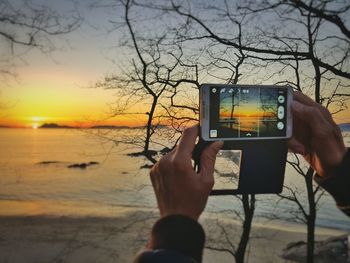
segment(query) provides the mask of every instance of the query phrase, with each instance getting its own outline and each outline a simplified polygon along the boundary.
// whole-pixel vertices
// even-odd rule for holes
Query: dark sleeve
[[[325,178],[321,177],[317,175],[315,177],[315,181],[328,192],[332,195],[336,202],[338,207],[346,214],[350,217],[350,150],[349,148],[343,159],[340,165],[334,169],[330,175]]]
[[[195,260],[182,254],[179,252],[172,250],[167,249],[165,250],[158,250],[144,251],[142,252],[135,258],[134,263],[198,263]]]
[[[205,239],[205,234],[201,225],[196,221],[188,217],[181,215],[170,215],[159,220],[155,223],[151,232],[151,237],[147,248],[152,250],[150,251],[146,251],[139,254],[134,262],[140,263],[155,262],[177,262],[182,263],[197,262],[201,262]]]

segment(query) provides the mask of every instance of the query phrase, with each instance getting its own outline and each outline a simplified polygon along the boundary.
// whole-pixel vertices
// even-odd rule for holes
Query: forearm
[[[171,215],[158,220],[153,227],[150,240],[146,250],[137,256],[135,262],[139,263],[156,262],[201,262],[205,239],[205,234],[203,229],[198,222],[188,217],[180,215]]]
[[[350,157],[350,151],[349,148],[343,159],[341,163],[335,168],[334,168],[332,172],[323,177],[316,175],[315,177],[315,181],[332,195],[336,202],[338,207],[346,214],[350,217]]]

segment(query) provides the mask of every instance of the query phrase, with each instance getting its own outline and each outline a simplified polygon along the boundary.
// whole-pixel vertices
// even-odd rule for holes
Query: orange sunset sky
[[[115,101],[116,97],[113,91],[108,91],[90,87],[94,80],[94,76],[98,80],[99,71],[93,72],[89,72],[90,68],[75,67],[74,63],[68,63],[56,64],[49,60],[44,63],[48,66],[46,67],[30,62],[31,66],[19,70],[20,79],[18,84],[9,86],[3,89],[3,100],[7,104],[1,115],[0,125],[6,125],[18,127],[30,127],[50,122],[58,123],[63,125],[82,126],[88,126],[102,124],[127,125],[131,126],[136,125],[140,125],[140,116],[127,116],[115,118],[108,118],[110,114],[110,109],[109,105]]]
[[[62,125],[83,126],[100,125],[104,124],[133,126],[141,124],[146,117],[136,116],[126,116],[114,118],[108,118],[110,114],[109,105],[115,101],[116,97],[113,91],[108,91],[90,87],[90,82],[94,82],[94,77],[98,78],[98,71],[90,73],[88,68],[75,68],[71,63],[63,63],[58,65],[49,60],[45,62],[49,67],[42,67],[30,61],[31,66],[18,70],[19,74],[19,83],[3,88],[2,96],[5,106],[1,113],[0,125],[19,127],[34,127],[39,126],[44,123],[57,123]],[[142,111],[142,107],[137,109]]]

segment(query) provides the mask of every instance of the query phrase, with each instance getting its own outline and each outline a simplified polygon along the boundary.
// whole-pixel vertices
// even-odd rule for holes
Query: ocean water
[[[95,216],[117,216],[130,211],[153,209],[156,207],[156,202],[148,175],[148,169],[140,169],[146,162],[143,158],[126,156],[130,153],[138,149],[130,144],[116,143],[107,139],[102,135],[98,136],[94,135],[88,130],[60,129],[0,129],[0,216],[9,215]],[[297,208],[295,204],[287,201],[280,201],[276,195],[257,195],[256,216],[261,219],[277,217],[282,220],[293,221]],[[321,199],[318,213],[317,224],[322,226],[350,230],[350,220],[336,208],[334,200],[326,193]],[[241,210],[240,200],[231,196],[223,197],[210,197],[206,211],[213,213],[219,213],[228,210]],[[286,172],[285,184],[298,189],[300,200],[306,204],[305,193],[305,188],[302,177],[297,174],[288,166]],[[119,142],[125,135],[134,133],[139,136],[140,130],[125,129],[116,131],[112,138]],[[85,169],[73,168],[68,168],[69,165],[83,162],[98,162],[99,164],[90,166]],[[345,134],[345,143],[350,146],[350,134]]]

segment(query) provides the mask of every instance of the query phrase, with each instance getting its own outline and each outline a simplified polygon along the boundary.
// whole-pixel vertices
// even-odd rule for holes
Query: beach
[[[39,216],[4,216],[0,218],[0,262],[26,263],[43,262],[107,262],[131,262],[137,252],[144,248],[147,242],[152,224],[158,219],[157,211],[141,211],[139,212],[127,212],[124,216],[114,217],[61,217]],[[277,226],[268,222],[266,226],[259,224],[253,226],[250,242],[247,251],[247,262],[288,262],[279,256],[288,243],[305,240],[306,236],[302,229],[291,225]],[[223,237],[218,234],[221,227],[225,228],[230,235],[230,239],[235,243],[239,235],[241,227],[238,223],[227,218],[205,214],[200,219],[205,229],[207,236],[206,246],[215,246],[219,248],[229,248]],[[233,262],[233,256],[226,252],[220,252],[205,248],[204,255],[204,262]],[[344,233],[343,231],[321,228],[317,228],[317,240],[323,240],[331,236],[336,236]]]
[[[0,263],[16,262],[131,262],[136,253],[146,245],[152,225],[158,218],[157,204],[148,175],[148,169],[139,169],[146,162],[141,158],[133,158],[126,155],[136,149],[107,141],[101,140],[86,132],[70,130],[51,130],[1,129],[0,140],[0,166]],[[291,242],[306,241],[306,225],[294,222],[293,216],[298,212],[294,203],[280,201],[276,195],[258,195],[252,231],[246,254],[247,262],[289,262],[280,257],[284,248]],[[242,228],[238,215],[243,216],[241,200],[231,196],[211,196],[200,220],[206,232],[207,238],[206,246],[212,248],[204,250],[204,262],[234,262],[233,256],[224,250],[233,251],[236,247],[230,247],[230,243],[237,247]],[[332,236],[338,236],[350,232],[349,219],[336,208],[334,201],[330,196],[324,195],[319,206],[316,233],[316,240],[324,240]],[[285,184],[292,185],[297,189],[303,190],[303,181],[289,169],[286,175]],[[91,163],[99,163],[82,169],[68,167],[77,163]],[[121,135],[136,131],[117,131]],[[223,228],[228,233],[227,238],[223,232]]]

